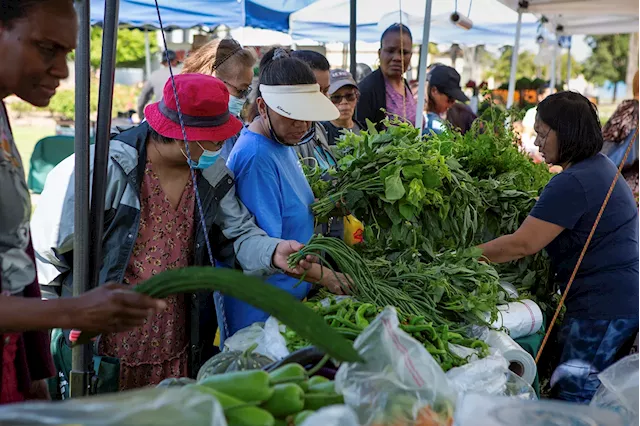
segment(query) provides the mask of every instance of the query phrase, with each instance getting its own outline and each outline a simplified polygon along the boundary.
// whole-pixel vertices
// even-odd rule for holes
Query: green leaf
[[[408,180],[411,179],[417,178],[418,179],[422,179],[423,175],[423,166],[421,165],[408,165],[401,168],[403,177]]]
[[[522,287],[526,288],[530,288],[534,286],[535,284],[536,276],[536,272],[534,271],[530,271],[525,277],[522,282]]]
[[[304,339],[323,350],[332,357],[338,360],[348,362],[363,362],[361,358],[350,342],[324,322],[323,318],[285,291],[271,285],[266,285],[260,278],[245,275],[240,271],[223,268],[199,267],[188,267],[161,272],[135,287],[134,291],[154,297],[163,298],[173,294],[203,291],[218,291],[227,296],[233,297],[251,305],[273,316]],[[83,332],[77,344],[90,342],[90,333]]]
[[[442,180],[440,176],[436,170],[431,169],[423,170],[422,179],[423,184],[427,188],[439,188],[442,184]]]
[[[401,179],[399,175],[393,175],[395,176],[390,176],[385,179],[385,198],[390,201],[395,201],[399,200],[404,196],[406,192]]]
[[[403,203],[399,205],[399,211],[402,216],[407,220],[412,222],[415,218],[415,207],[410,204]]]
[[[423,184],[421,180],[417,179],[413,179],[409,186],[409,193],[407,197],[407,201],[413,205],[418,208],[422,207],[427,191]]]
[[[391,204],[385,204],[384,209],[385,213],[386,213],[393,224],[398,224],[402,223],[403,219],[401,215],[400,215],[396,206]]]

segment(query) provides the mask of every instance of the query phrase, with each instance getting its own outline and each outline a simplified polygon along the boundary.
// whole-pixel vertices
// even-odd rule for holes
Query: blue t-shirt
[[[434,113],[430,112],[426,114],[426,120],[424,129],[422,133],[428,136],[433,133],[439,135],[445,130],[445,126],[442,120],[439,115]]]
[[[239,133],[227,139],[226,139],[224,144],[220,150],[220,157],[226,160],[228,159],[234,146],[236,141],[238,140],[240,133]]]
[[[282,145],[266,137],[244,129],[235,144],[227,163],[228,168],[235,174],[237,195],[255,217],[258,225],[271,237],[293,240],[305,243],[312,237],[314,229],[314,219],[310,206],[314,202],[314,197],[295,152],[292,147]],[[230,335],[256,322],[264,322],[268,318],[267,314],[247,304],[231,298],[225,298],[225,309]],[[284,290],[301,300],[308,294],[311,284],[304,282],[294,288],[298,280],[282,274],[277,274],[268,278],[267,282]]]
[[[597,319],[608,320],[638,317],[639,278],[638,211],[631,190],[621,176],[617,182],[576,276],[566,300],[567,316],[584,319]],[[555,279],[563,291],[566,286],[612,182],[618,170],[607,157],[600,154],[578,163],[552,178],[545,188],[530,215],[536,218],[566,228],[545,248],[551,259]]]

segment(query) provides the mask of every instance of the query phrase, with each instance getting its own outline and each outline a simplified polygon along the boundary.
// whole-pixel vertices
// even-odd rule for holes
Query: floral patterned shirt
[[[193,256],[194,194],[192,183],[190,179],[185,187],[177,209],[172,206],[161,186],[158,176],[154,173],[152,163],[147,161],[140,197],[141,203],[139,231],[124,278],[124,284],[134,285],[151,277],[159,272],[188,266]],[[140,328],[126,332],[103,336],[101,343],[101,351],[108,355],[119,358],[121,363],[120,382],[120,390],[137,388],[157,384],[165,378],[188,376],[188,339],[186,303],[183,294],[167,298],[168,308],[163,312],[155,315]]]

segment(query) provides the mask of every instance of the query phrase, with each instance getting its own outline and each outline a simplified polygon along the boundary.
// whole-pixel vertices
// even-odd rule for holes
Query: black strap
[[[220,126],[228,122],[230,115],[228,110],[221,114],[213,116],[194,116],[182,113],[181,115],[185,126],[203,128]],[[158,105],[159,110],[163,115],[174,123],[179,124],[180,120],[177,111],[168,108],[163,99]]]

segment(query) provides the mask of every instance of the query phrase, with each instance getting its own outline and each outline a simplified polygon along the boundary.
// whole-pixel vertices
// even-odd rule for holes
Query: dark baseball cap
[[[162,57],[161,61],[163,62],[167,62],[167,58],[168,58],[168,62],[172,62],[176,60],[177,59],[177,55],[175,51],[171,50],[166,50],[166,51],[162,53]]]
[[[343,87],[348,86],[358,87],[350,72],[340,69],[336,69],[330,71],[330,86],[328,92],[330,96]]]
[[[428,77],[429,84],[436,87],[438,91],[448,96],[461,102],[466,102],[470,100],[464,93],[460,87],[460,80],[461,78],[459,74],[454,68],[444,65],[437,65],[428,72]]]

